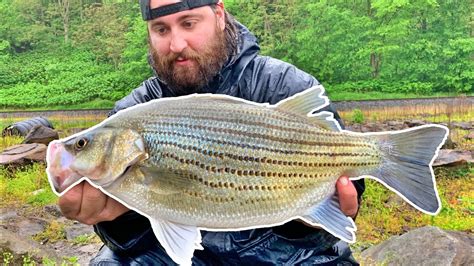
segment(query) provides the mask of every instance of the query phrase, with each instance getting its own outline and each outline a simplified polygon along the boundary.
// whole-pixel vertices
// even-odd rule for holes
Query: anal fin
[[[158,240],[169,256],[179,265],[191,265],[193,254],[195,249],[204,249],[201,245],[201,235],[199,230],[196,226],[184,225],[162,220],[150,220],[153,231]]]
[[[301,217],[304,221],[314,226],[320,226],[333,235],[348,243],[355,243],[355,236],[356,226],[352,218],[346,216],[340,209],[339,200],[337,196],[338,195],[334,195],[329,197],[318,205],[311,209],[310,213],[305,215]]]

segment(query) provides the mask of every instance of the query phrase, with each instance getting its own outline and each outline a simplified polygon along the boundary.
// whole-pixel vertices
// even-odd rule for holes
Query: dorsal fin
[[[310,121],[321,128],[332,131],[341,131],[341,128],[339,124],[334,118],[333,113],[325,111],[316,114],[312,113],[330,104],[328,97],[324,95],[324,87],[321,85],[317,85],[297,94],[290,97],[277,103],[274,107],[283,111],[298,114],[309,118]]]
[[[279,102],[274,106],[279,109],[289,112],[296,113],[305,116],[326,106],[329,104],[329,99],[323,95],[325,91],[323,85],[316,85],[302,92],[296,94],[290,97]]]
[[[315,114],[313,114],[309,115],[309,119],[312,123],[330,131],[334,131],[338,132],[343,130],[342,129],[340,125],[336,119],[334,118],[334,114],[330,112],[326,111],[322,111],[322,112]]]

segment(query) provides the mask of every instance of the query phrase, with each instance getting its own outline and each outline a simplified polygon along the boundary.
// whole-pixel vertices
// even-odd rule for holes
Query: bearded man
[[[320,83],[314,77],[285,62],[272,58],[258,55],[259,49],[255,36],[227,13],[221,0],[140,0],[142,16],[148,25],[150,61],[156,76],[149,79],[123,99],[117,102],[111,114],[128,107],[154,99],[198,93],[212,93],[229,95],[260,103],[267,102],[272,104]],[[356,264],[347,245],[323,230],[306,225],[299,221],[292,221],[280,226],[234,232],[201,232],[203,250],[195,250],[192,262],[196,265],[287,264],[306,264],[347,265]],[[95,226],[95,230],[105,244],[90,264],[157,264],[170,265],[175,264],[155,238],[148,219],[130,210],[84,181],[73,188],[59,199],[59,205],[65,217]],[[346,215],[356,217],[359,200],[364,188],[363,180],[352,183],[347,177],[341,177],[336,184],[341,209]],[[342,124],[340,118],[330,105],[326,110],[334,113],[336,119]]]

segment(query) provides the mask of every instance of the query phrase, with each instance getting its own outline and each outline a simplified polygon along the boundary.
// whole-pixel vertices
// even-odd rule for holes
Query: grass
[[[55,110],[71,110],[94,109],[106,109],[111,110],[113,107],[115,103],[114,101],[99,99],[97,99],[90,102],[76,104],[70,105],[65,105],[51,106],[43,107],[29,108],[26,110],[31,111]],[[1,107],[0,112],[14,112],[23,111],[26,109],[16,108],[2,108]]]
[[[457,97],[461,95],[454,93],[435,93],[427,95],[418,94],[412,93],[395,93],[373,92],[362,92],[364,93],[356,92],[345,92],[333,91],[329,90],[328,92],[331,100],[334,101],[347,101],[370,100],[393,99],[423,98],[429,98],[452,97]],[[474,93],[470,93],[465,96],[474,96]]]
[[[362,114],[365,121],[370,122],[394,120],[415,119],[420,119],[436,123],[447,123],[467,121],[472,121],[474,118],[474,107],[466,100],[459,98],[460,99],[450,104],[413,105],[411,106],[384,106],[377,108],[373,108],[362,110]],[[338,112],[345,121],[351,121],[355,113],[356,110],[342,111]]]
[[[99,237],[95,234],[83,234],[85,235],[80,235],[73,239],[72,242],[75,245],[84,245],[92,243],[101,243],[101,241]]]
[[[65,240],[66,238],[66,234],[64,226],[66,226],[64,224],[59,222],[55,220],[54,220],[50,222],[50,224],[41,232],[32,237],[34,238],[33,239],[41,243],[43,243],[46,241],[53,243],[61,240]]]
[[[40,163],[34,164],[15,169],[9,169],[5,167],[0,167],[0,197],[3,201],[0,201],[0,208],[10,208],[13,206],[20,206],[26,204],[34,205],[39,207],[55,203],[57,199],[57,197],[50,188],[45,171],[45,165]]]

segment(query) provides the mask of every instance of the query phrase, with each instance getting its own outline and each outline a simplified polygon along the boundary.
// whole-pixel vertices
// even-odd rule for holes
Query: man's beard
[[[180,54],[171,53],[167,55],[159,55],[157,51],[150,44],[150,50],[153,60],[153,66],[159,78],[165,82],[169,87],[172,90],[178,95],[188,94],[198,92],[212,80],[221,69],[227,60],[228,56],[228,50],[226,46],[224,31],[221,31],[216,28],[216,33],[214,38],[210,40],[203,50],[198,52],[189,47],[185,48]],[[174,65],[179,57],[193,61],[192,67],[182,67]]]

